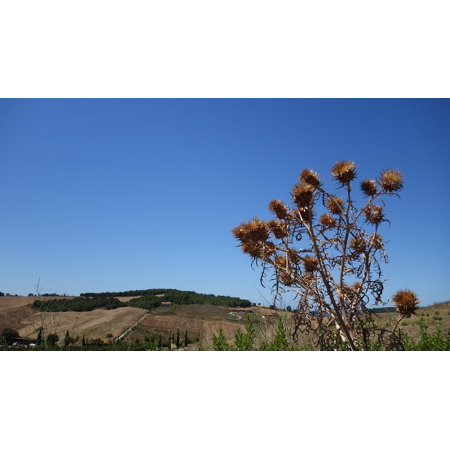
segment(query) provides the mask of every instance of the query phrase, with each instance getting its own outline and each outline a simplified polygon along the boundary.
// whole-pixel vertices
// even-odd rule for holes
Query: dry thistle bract
[[[330,228],[330,229],[335,227],[336,226],[336,222],[335,219],[328,214],[324,214],[320,217],[319,222],[323,227]]]
[[[409,290],[400,290],[395,294],[393,298],[393,302],[395,305],[398,312],[405,317],[409,317],[414,314],[418,307],[419,301],[417,295],[413,291]]]
[[[320,185],[320,179],[319,175],[315,172],[309,169],[304,169],[306,170],[303,170],[300,176],[300,179],[301,183],[307,184],[317,189]]]
[[[403,177],[400,172],[392,170],[387,170],[382,173],[381,178],[381,186],[384,191],[390,193],[395,192],[399,190],[403,187]]]
[[[365,217],[367,222],[373,224],[380,224],[384,219],[384,214],[381,206],[375,205],[368,205],[368,206],[364,208],[363,212],[364,216]]]
[[[375,181],[374,180],[366,179],[361,184],[361,189],[363,193],[367,196],[374,196],[377,192],[377,186]]]
[[[354,162],[348,161],[340,161],[342,162],[337,162],[334,166],[331,171],[333,177],[341,183],[345,184],[350,182],[356,178],[356,166]]]
[[[314,188],[310,185],[302,183],[294,187],[292,194],[293,200],[299,209],[307,208],[311,206],[313,200],[314,194]]]
[[[314,272],[316,269],[317,271],[318,264],[316,259],[312,257],[305,257],[303,261],[304,267],[306,272]]]
[[[261,242],[266,241],[269,237],[269,231],[267,225],[262,221],[256,218],[251,221],[252,222],[242,224],[234,229],[232,231],[234,236],[238,239],[243,243],[250,242]]]
[[[350,247],[354,252],[359,254],[364,252],[366,248],[366,243],[365,239],[361,236],[357,236],[356,238],[352,239],[350,243]]]
[[[338,215],[343,213],[343,200],[339,198],[334,196],[330,196],[327,201],[327,207],[329,211],[333,214],[334,214]]]
[[[259,244],[251,242],[246,242],[242,244],[241,248],[243,252],[249,255],[253,258],[260,258],[262,255],[262,248],[261,244]]]
[[[375,233],[370,239],[370,245],[374,248],[378,250],[382,249],[383,247],[383,243],[381,235],[377,233]]]
[[[288,236],[288,232],[287,228],[284,223],[277,221],[272,220],[267,223],[267,225],[270,230],[276,239],[281,239]]]
[[[288,207],[278,200],[272,200],[269,204],[269,209],[278,219],[282,219],[286,218],[288,211]]]

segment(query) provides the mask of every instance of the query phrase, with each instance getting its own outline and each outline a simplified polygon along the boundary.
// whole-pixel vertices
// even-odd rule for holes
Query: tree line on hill
[[[139,290],[116,292],[88,293],[82,293],[80,297],[123,297],[140,296],[140,299],[134,299],[129,302],[131,307],[133,302],[143,304],[149,305],[151,308],[159,306],[162,301],[170,301],[176,304],[208,304],[220,306],[239,307],[249,307],[253,305],[250,301],[236,297],[225,296],[210,294],[202,294],[192,291],[182,291],[174,289],[148,289],[146,290]],[[136,300],[141,300],[140,302],[136,302]]]
[[[150,310],[161,306],[162,302],[170,301],[174,304],[184,305],[193,304],[207,304],[219,306],[234,307],[249,307],[253,304],[249,301],[234,297],[220,296],[209,294],[199,294],[195,292],[188,291],[166,290],[150,290],[154,292],[131,300],[127,302],[122,302],[116,298],[132,292],[144,292],[142,291],[131,291],[115,293],[88,294],[82,294],[82,296],[74,298],[63,298],[47,300],[35,300],[32,305],[34,309],[44,312],[87,311],[91,311],[95,309],[114,309],[127,306],[135,307]]]
[[[92,298],[76,297],[78,298],[66,299],[38,300],[34,301],[32,306],[33,308],[42,312],[59,312],[74,311],[78,312],[91,311],[95,309],[115,309],[120,307],[127,306],[126,303],[120,302],[118,299],[110,297],[98,297]]]

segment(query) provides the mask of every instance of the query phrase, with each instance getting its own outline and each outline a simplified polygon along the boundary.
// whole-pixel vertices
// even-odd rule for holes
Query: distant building
[[[166,302],[161,302],[161,306],[168,307],[172,305],[172,302],[170,301],[164,301]]]

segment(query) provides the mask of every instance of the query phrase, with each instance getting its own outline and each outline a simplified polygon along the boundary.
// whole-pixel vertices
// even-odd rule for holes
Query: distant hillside
[[[161,302],[165,301],[169,301],[173,303],[185,305],[190,304],[206,304],[231,307],[249,307],[253,304],[248,300],[235,297],[223,296],[219,296],[212,294],[203,294],[192,291],[182,291],[174,289],[149,289],[145,290],[134,290],[118,292],[82,293],[82,297],[96,298],[101,297],[139,297],[129,301],[128,304],[132,306],[150,309],[160,306]]]

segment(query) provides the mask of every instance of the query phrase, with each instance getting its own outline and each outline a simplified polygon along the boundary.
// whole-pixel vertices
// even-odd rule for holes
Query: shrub
[[[343,161],[335,164],[331,171],[332,176],[343,193],[342,197],[326,191],[318,173],[308,169],[303,171],[291,193],[291,207],[278,200],[271,201],[268,206],[275,219],[265,222],[257,217],[232,229],[241,248],[262,271],[261,284],[270,276],[275,303],[286,293],[293,293],[298,303],[294,336],[302,329],[313,334],[317,346],[322,349],[369,349],[375,339],[381,342],[385,336],[394,335],[401,320],[416,312],[418,301],[416,295],[410,290],[398,291],[393,300],[401,317],[392,330],[380,330],[374,325],[373,314],[368,306],[383,304],[382,295],[384,286],[381,265],[388,260],[380,230],[386,219],[384,209],[384,198],[396,195],[403,185],[403,176],[393,169],[382,172],[378,179],[365,179],[360,186],[364,200],[358,209],[354,193],[354,182],[357,177],[356,165],[350,161]],[[391,337],[385,339],[387,345],[391,346],[399,339]]]

